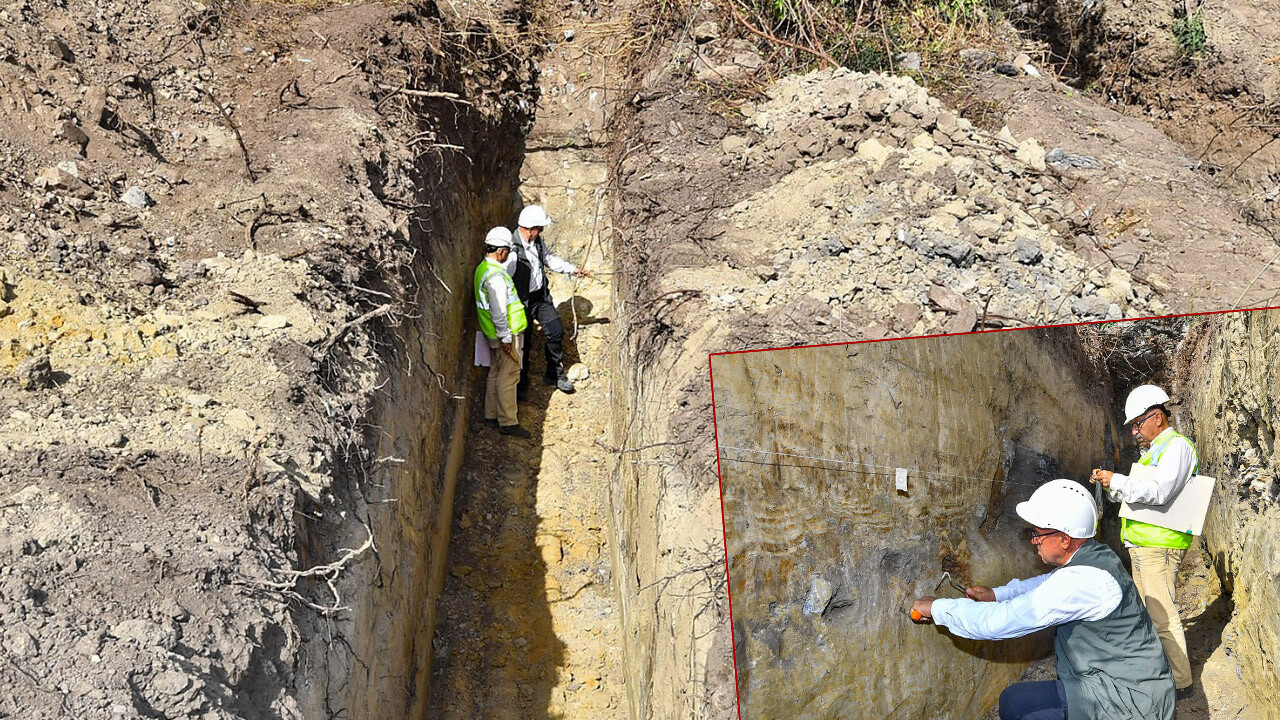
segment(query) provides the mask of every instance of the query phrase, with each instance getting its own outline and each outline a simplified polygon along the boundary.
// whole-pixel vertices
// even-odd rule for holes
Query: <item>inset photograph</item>
[[[711,364],[739,707],[742,719],[782,718],[1276,718],[1280,688],[1273,665],[1280,651],[1280,590],[1272,574],[1278,551],[1280,478],[1275,474],[1275,409],[1280,383],[1274,360],[1280,312],[1270,309],[712,355]]]

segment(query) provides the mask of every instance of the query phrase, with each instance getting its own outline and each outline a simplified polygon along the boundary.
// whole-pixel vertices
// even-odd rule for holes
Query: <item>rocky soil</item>
[[[0,715],[16,717],[314,717],[344,705],[352,662],[329,655],[352,628],[350,610],[361,598],[347,578],[379,556],[370,532],[396,502],[378,494],[390,462],[371,453],[380,438],[369,414],[389,376],[429,374],[434,351],[403,342],[403,322],[423,315],[408,308],[446,282],[468,271],[417,260],[439,243],[431,233],[442,219],[427,171],[447,184],[462,184],[446,153],[497,125],[517,137],[527,110],[526,66],[519,52],[460,71],[490,40],[473,35],[474,51],[445,32],[451,21],[428,8],[380,6],[318,10],[242,3],[54,3],[26,0],[0,8],[0,548]],[[490,171],[500,143],[461,159]],[[418,111],[455,108],[452,123],[419,118]],[[401,93],[418,83],[438,96]]]

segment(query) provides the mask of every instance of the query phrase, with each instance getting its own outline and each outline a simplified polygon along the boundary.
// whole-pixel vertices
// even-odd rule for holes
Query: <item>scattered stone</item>
[[[127,444],[127,439],[120,427],[113,425],[104,425],[85,429],[84,434],[87,442],[90,446],[104,448],[119,448]]]
[[[258,426],[255,420],[249,413],[242,409],[236,408],[227,411],[222,420],[223,424],[232,429],[250,433],[256,432]]]
[[[895,332],[904,334],[910,332],[915,326],[921,318],[923,313],[921,307],[915,303],[904,303],[895,304],[893,311],[893,328]]]
[[[915,52],[905,52],[896,54],[893,59],[896,69],[903,71],[918,72],[921,68],[921,57],[919,53]]]
[[[1039,242],[1036,238],[1025,236],[1019,236],[1016,240],[1016,248],[1014,252],[1014,259],[1018,262],[1027,265],[1032,265],[1041,261],[1043,257],[1043,251]]]
[[[135,643],[142,647],[161,647],[169,650],[177,644],[177,634],[173,629],[142,619],[129,619],[116,624],[111,631],[111,635],[122,641]]]
[[[976,307],[969,306],[956,315],[945,325],[945,333],[964,333],[972,331],[977,323],[978,318]]]
[[[1018,75],[1020,71],[1016,66],[1009,64],[1000,64],[995,67],[995,71],[999,74],[1011,77],[1014,77]]]
[[[32,391],[51,388],[55,385],[49,357],[45,354],[41,354],[29,358],[19,363],[16,369],[16,375],[19,386],[22,390]]]
[[[157,268],[149,262],[144,262],[140,261],[132,264],[129,270],[129,279],[136,285],[146,287],[155,286],[163,283],[163,279]]]
[[[959,51],[959,58],[962,64],[971,69],[977,71],[984,71],[989,70],[995,66],[998,60],[997,54],[991,50],[976,48],[969,48]]]
[[[576,36],[575,30],[571,29],[564,29],[563,36],[566,41],[572,41]]]
[[[291,325],[291,323],[287,317],[283,315],[274,314],[272,315],[264,315],[258,319],[256,326],[261,329],[272,330],[282,329]]]
[[[62,140],[74,145],[79,153],[83,154],[90,140],[89,136],[72,120],[65,120],[58,124],[55,130],[54,135],[55,139]]]
[[[172,670],[167,670],[155,676],[152,681],[152,688],[161,695],[167,695],[171,696],[180,694],[192,685],[191,678],[183,673]]]
[[[88,200],[94,196],[94,190],[86,182],[58,167],[50,167],[41,172],[35,179],[34,183],[37,187],[47,190],[55,190],[64,192],[73,197]]]
[[[1043,172],[1046,168],[1046,152],[1036,139],[1032,138],[1028,138],[1018,145],[1016,157],[1019,161],[1036,170]]]
[[[6,649],[15,656],[24,658],[35,657],[39,655],[40,651],[39,645],[35,637],[28,631],[22,628],[18,628],[11,632],[8,642],[5,645]]]
[[[693,31],[693,37],[696,43],[703,44],[720,38],[720,30],[719,26],[715,21],[707,20],[696,25]]]
[[[46,47],[51,55],[60,61],[69,63],[74,62],[75,58],[74,54],[68,46],[60,39],[56,37],[49,37],[46,42]]]
[[[952,314],[961,314],[964,310],[972,308],[972,303],[965,298],[949,288],[937,284],[930,287],[929,301],[932,305],[945,312]]]
[[[101,127],[106,119],[108,92],[104,86],[92,86],[85,91],[81,113],[82,120],[93,127]]]
[[[126,204],[139,209],[144,209],[154,204],[154,202],[148,193],[140,187],[135,185],[128,188],[121,196],[120,200]]]
[[[569,368],[567,372],[567,377],[572,381],[576,383],[588,379],[590,375],[589,367],[581,363],[576,363]]]
[[[825,611],[834,593],[832,585],[824,579],[819,577],[812,577],[811,588],[803,607],[804,614],[818,614]]]
[[[190,394],[185,399],[186,404],[192,407],[199,408],[204,408],[209,406],[215,402],[212,396],[203,394]]]
[[[1096,159],[1088,156],[1070,153],[1059,147],[1047,152],[1044,159],[1047,164],[1062,172],[1072,169],[1081,170],[1101,170],[1101,165]]]
[[[1091,318],[1105,318],[1108,313],[1109,307],[1113,304],[1106,299],[1098,296],[1087,296],[1075,300],[1072,304],[1072,310],[1078,315]]]
[[[736,155],[746,150],[750,142],[746,137],[738,135],[727,135],[721,140],[722,151],[728,155]]]

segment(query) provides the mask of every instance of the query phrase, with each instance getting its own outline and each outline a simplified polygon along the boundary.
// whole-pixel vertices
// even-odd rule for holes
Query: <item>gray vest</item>
[[[1112,613],[1097,621],[1073,621],[1055,627],[1055,646],[1058,678],[1065,684],[1069,720],[1174,720],[1175,690],[1171,670],[1151,620],[1119,558],[1110,548],[1095,541],[1090,541],[1077,550],[1069,566],[1088,566],[1104,570],[1116,580],[1122,592],[1120,603]]]

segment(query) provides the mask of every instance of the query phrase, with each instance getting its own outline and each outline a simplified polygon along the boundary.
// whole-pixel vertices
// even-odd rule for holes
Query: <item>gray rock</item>
[[[807,614],[817,614],[825,611],[835,591],[829,582],[819,577],[813,577],[811,583],[811,588],[802,610]]]
[[[959,58],[964,65],[972,70],[981,71],[989,70],[997,64],[998,57],[996,53],[990,50],[975,48],[969,48],[959,51]]]
[[[130,280],[137,285],[146,287],[158,285],[162,283],[163,279],[156,267],[150,263],[146,262],[135,262],[130,266],[129,275]]]
[[[82,120],[92,126],[101,126],[106,118],[108,91],[104,86],[92,86],[85,92],[81,114]]]
[[[68,46],[60,39],[56,37],[51,37],[46,40],[46,46],[50,54],[59,60],[65,62],[74,62],[75,58],[74,54]]]
[[[1041,261],[1043,257],[1043,251],[1039,242],[1036,238],[1020,236],[1016,240],[1016,248],[1014,252],[1014,258],[1017,262],[1028,265],[1032,265]]]
[[[950,314],[959,314],[965,310],[972,308],[972,303],[961,295],[948,288],[938,285],[934,285],[930,288],[929,297],[929,302],[937,308]]]
[[[1072,303],[1072,311],[1081,317],[1101,318],[1105,318],[1109,310],[1114,304],[1103,298],[1094,296],[1080,298]]]
[[[704,44],[720,37],[720,29],[718,24],[712,20],[707,20],[696,25],[693,31],[693,39],[699,44]]]
[[[143,647],[158,646],[169,650],[177,644],[177,634],[174,629],[141,619],[130,619],[117,624],[111,629],[111,635],[122,641],[133,642]]]
[[[1049,165],[1062,172],[1072,169],[1081,170],[1101,170],[1101,165],[1096,159],[1091,157],[1067,152],[1062,147],[1052,149],[1046,153],[1044,160]]]
[[[945,333],[964,333],[972,331],[977,323],[978,318],[977,311],[975,307],[970,306],[951,318],[944,327]]]
[[[895,332],[904,333],[911,331],[922,316],[922,310],[917,304],[903,302],[895,305],[893,311],[893,328]]]
[[[824,236],[817,244],[817,249],[825,255],[833,257],[841,254],[847,252],[848,248],[837,238],[830,236]]]
[[[74,145],[81,154],[83,154],[90,140],[89,136],[72,120],[66,120],[58,124],[54,134],[56,139],[62,140]]]
[[[939,234],[935,234],[927,240],[930,244],[930,255],[948,258],[958,267],[966,267],[973,263],[973,247],[971,243],[963,239]]]
[[[1016,66],[1009,64],[1000,64],[995,67],[995,72],[999,74],[1011,77],[1014,77],[1020,74],[1019,70]]]
[[[895,67],[899,70],[918,72],[921,68],[921,57],[919,53],[913,52],[897,53],[893,59]]]
[[[155,676],[152,681],[152,686],[154,690],[162,695],[177,695],[181,693],[191,686],[191,678],[185,674],[174,670],[167,670]]]
[[[721,144],[722,150],[725,154],[732,155],[736,155],[747,149],[749,142],[748,138],[738,135],[727,135],[722,139]]]
[[[144,209],[154,204],[154,202],[147,192],[137,185],[129,187],[121,197],[121,201],[135,208]]]
[[[21,389],[31,391],[51,388],[55,385],[48,355],[42,354],[28,358],[20,363],[16,369],[16,378]]]

